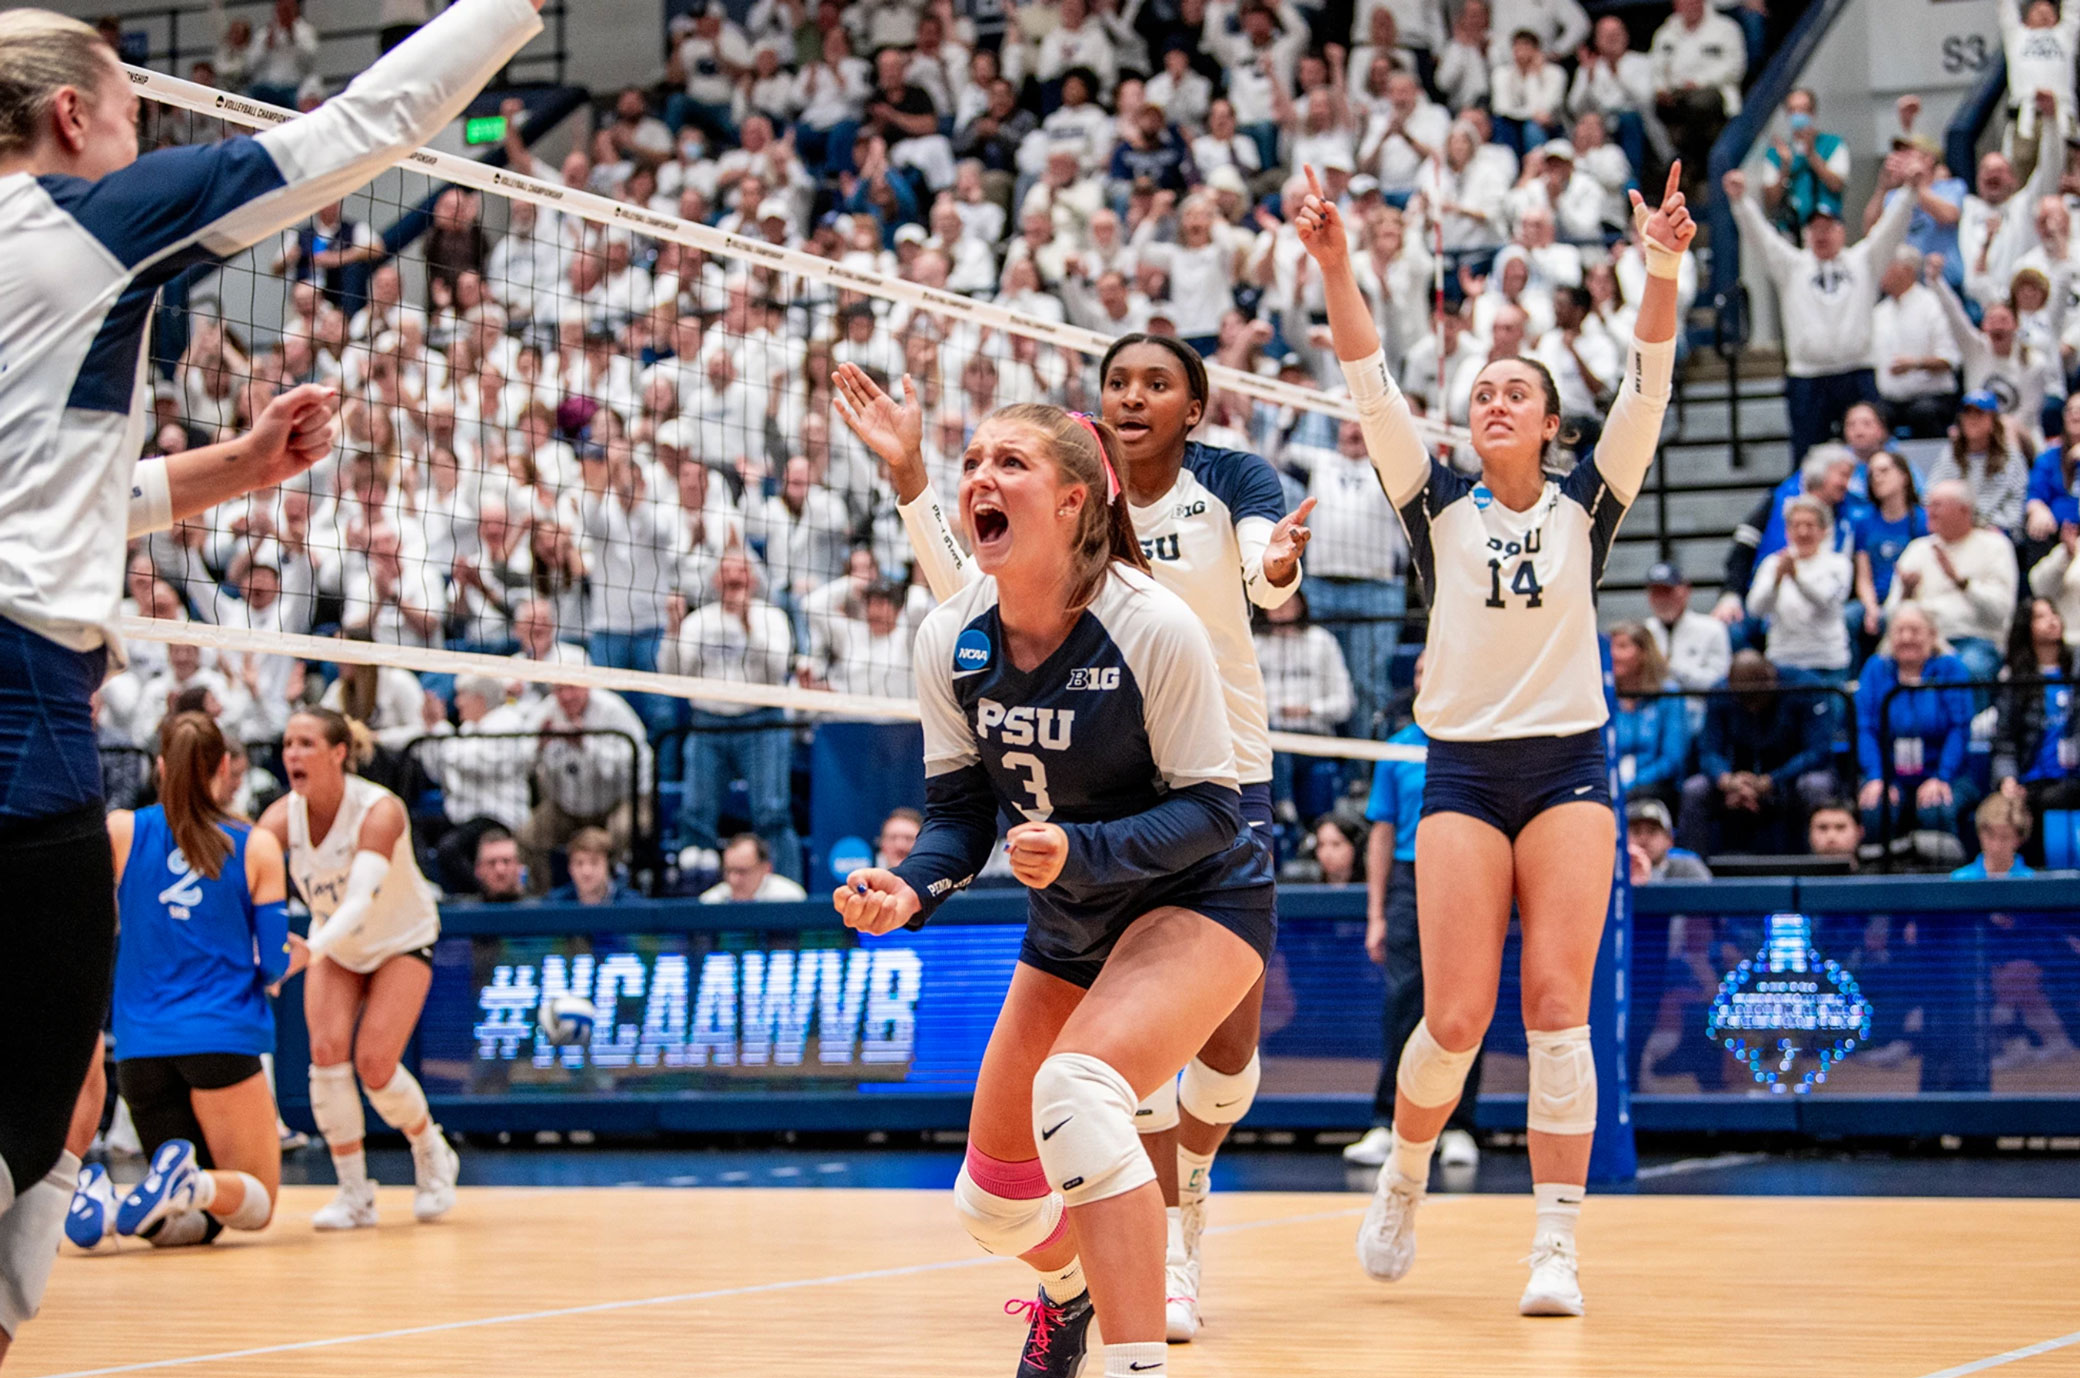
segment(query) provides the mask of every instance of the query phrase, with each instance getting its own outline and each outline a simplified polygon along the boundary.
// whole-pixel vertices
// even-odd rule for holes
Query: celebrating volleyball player
[[[1425,1195],[1431,1154],[1492,1016],[1513,897],[1521,915],[1522,1010],[1529,1048],[1528,1130],[1537,1220],[1524,1315],[1578,1315],[1583,1309],[1574,1239],[1596,1120],[1596,1082],[1587,1020],[1593,971],[1607,907],[1617,838],[1601,734],[1606,719],[1594,598],[1617,526],[1642,485],[1658,442],[1673,366],[1678,266],[1695,233],[1673,168],[1658,211],[1632,196],[1649,270],[1625,378],[1594,453],[1557,479],[1546,468],[1560,425],[1557,388],[1542,364],[1518,358],[1491,363],[1474,379],[1470,418],[1479,479],[1463,477],[1426,454],[1406,402],[1385,367],[1371,317],[1351,271],[1345,223],[1315,184],[1295,217],[1302,243],[1321,267],[1335,347],[1359,409],[1370,457],[1405,526],[1431,602],[1424,681],[1414,713],[1430,740],[1416,863],[1426,1007],[1399,1061],[1392,1147],[1357,1242],[1365,1271],[1384,1282],[1405,1276],[1415,1257],[1414,1216]]]
[[[404,1133],[412,1148],[416,1181],[414,1216],[423,1221],[440,1217],[454,1205],[458,1157],[433,1123],[423,1089],[399,1061],[424,1006],[432,975],[432,945],[440,934],[435,894],[416,866],[405,807],[391,791],[350,772],[372,750],[365,729],[327,708],[293,714],[283,737],[282,758],[291,793],[269,806],[260,823],[286,847],[290,872],[312,913],[304,1004],[312,1057],[309,1079],[312,1112],[332,1157],[340,1190],[312,1219],[317,1230],[357,1229],[376,1225],[375,1186],[366,1171],[362,1090],[386,1123]]]
[[[1164,1214],[1154,1169],[1135,1132],[1136,1103],[1177,1074],[1261,976],[1275,929],[1269,859],[1244,824],[1223,686],[1208,638],[1190,606],[1151,579],[1117,480],[1111,429],[1045,405],[1001,409],[979,427],[962,460],[960,511],[981,575],[924,620],[914,656],[926,733],[927,822],[910,856],[893,870],[860,869],[833,896],[846,924],[873,934],[920,922],[979,871],[995,843],[1000,812],[1024,817],[1007,838],[1013,872],[1031,891],[1020,961],[978,1076],[967,1158],[954,1188],[961,1221],[987,1251],[1023,1257],[1044,1275],[1034,1302],[1020,1378],[1076,1373],[1094,1313],[1105,1333],[1104,1375],[1145,1375],[1165,1371]]]
[[[364,183],[456,117],[484,81],[541,28],[535,0],[460,0],[319,109],[256,136],[138,155],[136,94],[112,51],[89,26],[42,9],[0,13],[0,312],[0,871],[39,877],[38,903],[11,906],[4,919],[16,1013],[28,1041],[0,1066],[0,1351],[41,1300],[79,1166],[63,1142],[99,1028],[114,946],[114,892],[89,697],[114,654],[126,531],[167,525],[232,491],[270,484],[310,463],[286,423],[186,462],[139,467],[150,394],[141,357],[157,287],[178,273],[258,243]],[[287,403],[306,415],[311,395]]]
[[[1277,475],[1260,456],[1187,441],[1209,402],[1206,368],[1196,352],[1176,339],[1135,333],[1116,339],[1099,365],[1104,420],[1115,429],[1122,455],[1121,477],[1139,543],[1158,582],[1184,599],[1210,634],[1234,738],[1244,813],[1257,845],[1270,850],[1272,757],[1264,689],[1251,635],[1250,605],[1277,608],[1299,589],[1311,499],[1289,517]],[[1157,1170],[1168,1214],[1166,1332],[1171,1342],[1188,1342],[1199,1329],[1200,1248],[1212,1160],[1229,1128],[1249,1112],[1259,1080],[1257,1049],[1263,990],[1260,980],[1186,1067],[1180,1084],[1166,1081],[1137,1110],[1137,1124]],[[979,574],[953,537],[938,496],[930,487],[921,452],[923,416],[909,378],[900,408],[857,365],[843,365],[835,378],[840,413],[890,467],[912,544],[934,594],[944,601]]]
[[[259,1057],[274,1047],[274,1020],[266,992],[304,966],[305,946],[286,930],[284,857],[276,838],[227,812],[231,765],[222,731],[207,714],[185,711],[161,725],[157,806],[108,815],[121,925],[112,1007],[118,1081],[150,1160],[146,1177],[117,1207],[105,1168],[96,1163],[82,1170],[64,1229],[76,1245],[92,1249],[111,1234],[144,1238],[161,1247],[209,1242],[223,1229],[260,1230],[269,1223],[281,1173],[275,1106]]]

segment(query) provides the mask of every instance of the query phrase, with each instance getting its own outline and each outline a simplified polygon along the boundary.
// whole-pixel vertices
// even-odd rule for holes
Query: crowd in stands
[[[1463,423],[1472,378],[1491,358],[1534,355],[1552,370],[1581,453],[1617,383],[1643,273],[1625,195],[1682,156],[1694,198],[1732,194],[1750,259],[1781,295],[1796,470],[1739,531],[1716,606],[1696,609],[1681,570],[1656,566],[1645,621],[1612,627],[1621,773],[1687,851],[1802,851],[1816,806],[1847,798],[1872,836],[1922,829],[1969,840],[1980,793],[2061,809],[2075,741],[2067,692],[2019,688],[2071,668],[2034,640],[2038,626],[2080,627],[2079,406],[2064,407],[2070,350],[2069,88],[2019,91],[2009,149],[1982,158],[1973,189],[1946,169],[1911,97],[1850,245],[1851,152],[1807,91],[1792,94],[1748,174],[1710,189],[1700,174],[1763,52],[1766,6],[1688,0],[1590,17],[1575,0],[1362,0],[1353,8],[1266,0],[1050,0],[972,14],[956,0],[769,0],[730,10],[710,0],[673,19],[657,82],[611,93],[569,139],[538,139],[521,101],[505,105],[512,170],[828,260],[1107,333],[1168,332],[1238,370],[1336,389],[1318,279],[1284,211],[1306,166],[1342,205],[1389,362],[1419,410]],[[286,296],[279,329],[198,297],[158,375],[153,451],[169,452],[237,430],[281,387],[312,379],[342,388],[343,445],[306,480],[138,543],[128,612],[855,695],[909,695],[909,637],[928,608],[885,474],[831,410],[831,369],[851,361],[888,384],[907,372],[926,406],[926,460],[943,492],[977,420],[1016,400],[1098,409],[1093,358],[935,312],[561,211],[444,187],[419,206],[330,207],[259,258]],[[422,842],[446,891],[474,893],[546,893],[606,846],[608,887],[625,883],[637,838],[654,836],[682,894],[745,896],[803,880],[800,723],[778,710],[465,676],[348,670],[144,643],[99,701],[105,743],[147,747],[169,704],[195,693],[243,740],[277,737],[291,703],[322,698],[367,720],[422,808]],[[1257,636],[1275,729],[1384,738],[1398,726],[1400,642],[1413,601],[1404,542],[1352,423],[1218,389],[1196,438],[1262,453],[1316,510],[1305,588]],[[234,20],[198,79],[306,106],[320,96],[310,22],[281,0],[264,26]],[[1337,841],[1361,836],[1353,770],[1323,757],[1280,757],[1276,790],[1302,870],[1346,875]],[[207,122],[168,116],[147,125],[156,142],[217,137]],[[1920,476],[1900,446],[1943,436],[1945,452]],[[2009,673],[2017,691],[1948,688]]]

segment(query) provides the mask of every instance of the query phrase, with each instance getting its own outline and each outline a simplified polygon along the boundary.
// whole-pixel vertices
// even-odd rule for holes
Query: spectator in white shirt
[[[1309,31],[1300,10],[1289,0],[1253,4],[1242,14],[1239,32],[1230,32],[1228,26],[1236,11],[1236,0],[1207,0],[1202,35],[1203,49],[1227,70],[1228,96],[1241,131],[1256,141],[1267,164],[1275,153],[1277,130],[1274,111],[1273,82],[1292,90],[1296,64],[1309,43]]]
[[[1921,283],[1922,255],[1913,247],[1904,245],[1897,249],[1880,282],[1884,295],[1875,308],[1873,320],[1877,388],[1888,409],[1893,426],[1905,426],[1915,438],[1929,439],[1943,436],[1956,410],[1958,391],[1955,371],[1962,358],[1935,294]]]
[[[1386,79],[1386,105],[1371,114],[1359,149],[1358,166],[1373,170],[1383,195],[1394,205],[1404,205],[1410,196],[1421,190],[1420,174],[1425,162],[1438,157],[1452,124],[1447,110],[1427,100],[1414,73],[1396,71]]]
[[[1888,620],[1905,601],[1917,602],[1975,679],[1992,679],[2000,667],[2016,606],[2019,572],[2013,544],[2001,533],[1976,525],[1972,490],[1963,482],[1954,480],[1931,486],[1925,500],[1930,534],[1911,540],[1899,557],[1885,607]]]
[[[1619,345],[1608,337],[1594,318],[1589,293],[1579,285],[1558,288],[1553,297],[1555,325],[1540,338],[1533,354],[1551,374],[1559,391],[1563,435],[1573,432],[1575,453],[1586,454],[1593,448],[1601,430],[1601,417],[1622,376],[1623,358]]]
[[[1712,144],[1740,109],[1740,89],[1749,61],[1743,31],[1737,22],[1712,10],[1706,0],[1674,0],[1672,16],[1657,29],[1650,46],[1657,113],[1685,167],[1685,194],[1697,205]]]
[[[1568,110],[1577,117],[1593,110],[1607,117],[1640,116],[1655,109],[1654,67],[1648,54],[1631,50],[1629,32],[1622,18],[1609,13],[1596,21],[1593,33],[1593,46],[1585,47],[1577,54],[1578,63],[1567,101]]]
[[[1187,129],[1202,128],[1206,123],[1212,99],[1212,86],[1206,77],[1193,69],[1189,63],[1193,45],[1183,35],[1171,37],[1164,50],[1161,69],[1144,86],[1144,100],[1161,108],[1172,123]]]
[[[676,831],[680,845],[697,852],[691,862],[712,866],[720,843],[715,826],[731,780],[742,778],[748,787],[753,828],[778,855],[780,871],[800,875],[800,841],[793,828],[789,799],[793,735],[782,710],[763,708],[733,700],[693,699],[692,732],[687,745],[684,796]],[[688,616],[678,604],[671,610],[680,621],[661,652],[660,668],[669,673],[749,685],[780,686],[789,683],[795,657],[795,633],[785,612],[756,595],[756,575],[747,553],[732,549],[722,557],[716,573],[713,599]]]
[[[1730,634],[1726,625],[1710,615],[1690,609],[1692,587],[1676,564],[1661,560],[1648,569],[1645,579],[1649,615],[1646,626],[1669,664],[1670,673],[1684,690],[1709,690],[1724,681],[1731,666]],[[1694,725],[1701,726],[1705,704],[1695,700]]]
[[[1558,65],[1547,61],[1536,33],[1521,28],[1512,35],[1508,59],[1493,67],[1490,78],[1491,106],[1496,125],[1496,138],[1519,154],[1565,132],[1560,120],[1566,96],[1566,75]]]
[[[432,726],[433,740],[418,746],[413,755],[442,791],[443,813],[448,826],[436,847],[440,887],[449,894],[466,894],[476,889],[471,882],[478,839],[493,826],[515,832],[524,826],[530,810],[529,769],[537,744],[527,735],[534,725],[528,711],[507,702],[505,686],[490,676],[467,674],[456,677],[453,696],[458,725],[451,726],[444,717]]]
[[[694,17],[694,27],[673,52],[667,70],[667,80],[684,86],[667,102],[667,123],[675,130],[689,121],[698,125],[709,135],[711,146],[726,147],[735,142],[734,99],[738,81],[751,72],[754,62],[751,46],[743,31],[728,17],[720,0],[703,0]]]
[[[1844,612],[1855,579],[1849,559],[1826,540],[1834,520],[1825,503],[1804,493],[1787,503],[1784,518],[1787,547],[1763,558],[1746,597],[1749,616],[1769,621],[1765,654],[1773,665],[1809,672],[1826,683],[1839,684],[1847,677],[1851,652]]]
[[[1488,97],[1491,64],[1488,52],[1491,14],[1488,0],[1465,0],[1454,19],[1450,39],[1437,60],[1433,82],[1454,114],[1469,110]]]
[[[607,690],[557,684],[537,718],[536,777],[542,794],[516,836],[529,871],[528,891],[539,896],[550,889],[550,854],[584,827],[604,828],[612,840],[616,860],[625,859],[637,820],[637,808],[651,761],[643,722],[621,697]]]
[[[1592,33],[1590,19],[1578,0],[1492,0],[1490,66],[1501,66],[1511,61],[1510,46],[1518,32],[1529,32],[1545,55],[1558,62],[1573,56]]]
[[[256,100],[296,110],[304,94],[319,94],[318,73],[319,35],[314,25],[303,15],[300,0],[276,0],[268,23],[255,33],[245,54],[246,94]]]
[[[2023,0],[2019,9],[2014,0],[2000,0],[1995,7],[2006,60],[2007,91],[2012,138],[2017,148],[2035,144],[2042,121],[2048,116],[2062,138],[2073,130],[2075,60],[2080,54],[2080,5],[2071,0]],[[2040,111],[2033,97],[2042,90],[2055,97],[2052,111]]]
[[[774,872],[771,850],[765,840],[756,834],[740,834],[730,840],[722,853],[722,880],[701,893],[700,902],[707,905],[734,902],[804,901],[806,893],[800,884]]]

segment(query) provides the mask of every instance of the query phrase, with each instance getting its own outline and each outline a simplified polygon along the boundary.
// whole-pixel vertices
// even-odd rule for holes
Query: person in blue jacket
[[[2075,393],[2066,400],[2062,413],[2063,423],[2061,436],[2038,455],[2032,467],[2026,492],[2024,530],[2029,542],[2048,543],[2057,536],[2062,512],[2071,507],[2071,500],[2080,496],[2080,393]]]
[[[1690,745],[1685,700],[1644,696],[1680,689],[1668,672],[1667,663],[1644,624],[1626,621],[1609,632],[1613,675],[1617,698],[1615,751],[1620,778],[1630,797],[1651,796],[1670,803],[1678,799]]]
[[[1963,663],[1947,652],[1924,610],[1909,602],[1895,612],[1886,642],[1864,667],[1856,692],[1859,767],[1864,779],[1858,800],[1867,833],[1896,836],[1917,828],[1954,832],[1960,816],[1968,816],[1979,792],[1965,772],[1965,756],[1973,705],[1971,691],[1960,687],[1971,678]],[[1909,692],[1892,693],[1903,685]]]

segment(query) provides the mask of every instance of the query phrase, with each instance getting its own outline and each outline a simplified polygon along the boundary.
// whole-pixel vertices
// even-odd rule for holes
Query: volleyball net
[[[444,698],[455,675],[618,691],[654,740],[702,712],[824,719],[914,719],[911,637],[933,602],[913,564],[888,474],[831,407],[831,369],[855,363],[894,394],[908,374],[925,404],[925,462],[941,495],[953,497],[959,454],[980,419],[1008,403],[1041,401],[1098,412],[1097,360],[1127,319],[1165,329],[1164,278],[1130,243],[1067,252],[1062,241],[990,243],[989,290],[966,294],[947,284],[976,270],[974,221],[1003,226],[1006,205],[946,198],[898,229],[871,187],[848,199],[788,172],[785,155],[725,157],[708,185],[668,185],[589,140],[581,122],[570,151],[505,135],[506,166],[423,148],[326,215],[168,287],[152,335],[153,455],[232,438],[285,388],[312,381],[340,389],[341,438],[334,454],[292,484],[235,501],[135,543],[127,583],[139,676],[168,675],[176,689],[209,672],[263,724],[317,693],[304,666],[368,665],[410,671]],[[1279,469],[1290,502],[1320,496],[1306,586],[1317,631],[1263,628],[1279,751],[1377,761],[1411,754],[1372,739],[1390,704],[1389,671],[1405,620],[1403,535],[1366,462],[1351,403],[1305,381],[1337,377],[1319,322],[1290,323],[1283,354],[1255,367],[1215,363],[1203,441],[1262,453]],[[147,147],[209,142],[280,122],[290,113],[134,67]],[[130,696],[132,736],[147,740],[157,695]],[[1233,355],[1262,354],[1261,326]],[[720,225],[681,216],[707,205]]]

